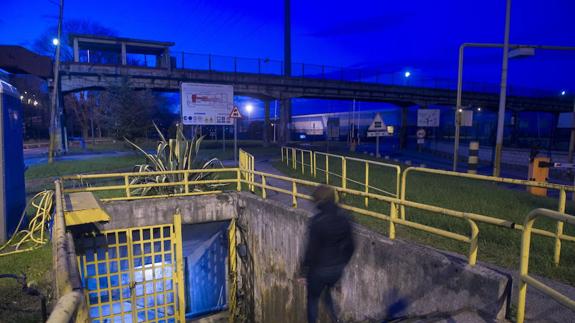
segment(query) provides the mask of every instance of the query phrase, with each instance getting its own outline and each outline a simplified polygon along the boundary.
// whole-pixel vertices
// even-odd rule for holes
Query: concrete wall
[[[178,208],[182,216],[182,223],[196,223],[229,220],[237,216],[237,195],[233,193],[229,194],[207,195],[192,197],[184,197],[153,199],[148,199],[132,201],[118,201],[102,203],[103,208],[111,215],[111,222],[101,225],[101,230],[117,229],[142,226],[173,223],[173,216]]]
[[[444,314],[448,317],[459,311],[478,312],[485,318],[491,319],[505,316],[509,292],[510,278],[478,265],[472,268],[467,266],[465,259],[429,248],[398,240],[393,241],[357,225],[356,253],[333,294],[345,321],[356,322],[380,322],[387,318]],[[276,202],[263,200],[249,193],[230,193],[220,195],[104,203],[104,207],[112,217],[111,223],[102,226],[103,230],[173,222],[174,211],[179,208],[185,223],[218,221],[238,217],[238,241],[246,246],[246,255],[239,258],[239,292],[238,298],[241,317],[236,321],[261,322],[306,322],[305,286],[297,281],[296,272],[303,252],[307,221],[311,213],[290,208]]]
[[[484,318],[501,318],[505,315],[511,282],[508,277],[481,266],[467,267],[465,259],[429,248],[398,240],[394,241],[356,225],[356,252],[333,296],[341,311],[344,321],[356,322],[360,321],[377,322],[394,317],[446,314],[452,316],[461,311],[479,312]],[[305,322],[305,287],[297,282],[295,275],[303,250],[307,219],[311,215],[304,211],[291,209],[272,201],[264,201],[246,194],[241,194],[239,220],[246,233],[246,243],[249,249],[254,270],[253,279],[254,318],[256,322]]]

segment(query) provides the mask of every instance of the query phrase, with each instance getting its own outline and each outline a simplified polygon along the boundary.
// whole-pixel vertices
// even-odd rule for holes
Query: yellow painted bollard
[[[325,158],[325,165],[326,171],[325,169],[326,179],[326,184],[329,185],[329,156],[326,155]]]
[[[297,208],[297,188],[295,180],[293,183],[292,181],[292,206],[295,208]]]
[[[398,212],[396,203],[391,202],[393,203],[390,203],[390,211],[389,228],[389,232],[388,232],[390,240],[394,240],[396,236],[395,223],[396,218],[397,220],[397,214]]]
[[[479,142],[475,141],[471,141],[469,144],[468,165],[468,170],[467,172],[471,174],[477,174],[477,168],[479,160]]]

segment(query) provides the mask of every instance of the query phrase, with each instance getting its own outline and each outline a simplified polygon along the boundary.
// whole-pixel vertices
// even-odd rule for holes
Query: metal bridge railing
[[[540,217],[544,217],[552,219],[562,223],[567,223],[575,226],[575,217],[564,213],[546,209],[535,209],[528,214],[524,221],[521,248],[521,253],[519,279],[519,288],[516,323],[523,323],[525,318],[525,313],[527,290],[528,284],[534,287],[544,294],[552,298],[563,305],[574,311],[575,311],[575,300],[571,299],[536,279],[528,274],[529,259],[532,233],[535,233],[533,226],[535,221]]]

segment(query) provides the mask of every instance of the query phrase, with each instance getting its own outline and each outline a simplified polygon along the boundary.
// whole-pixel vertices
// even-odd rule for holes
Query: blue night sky
[[[492,42],[499,43],[503,41],[505,0],[459,1],[424,0],[404,1],[366,0],[346,1],[314,1],[292,0],[292,41],[293,61],[356,68],[374,68],[390,74],[410,70],[413,78],[441,79],[456,79],[458,47],[462,42]],[[283,53],[283,0],[267,1],[245,0],[240,1],[214,0],[117,1],[103,0],[95,2],[74,0],[66,0],[64,19],[90,20],[115,30],[119,36],[176,42],[175,51],[249,57],[258,57],[281,60]],[[575,0],[517,0],[513,3],[511,23],[511,43],[575,46],[575,24],[573,20]],[[558,91],[575,92],[575,52],[548,52],[538,51],[534,57],[510,61],[509,84],[513,86]],[[0,28],[0,44],[17,44],[30,47],[42,32],[55,24],[58,11],[57,0],[4,0],[1,5]],[[498,84],[500,77],[501,50],[473,49],[466,51],[465,81]]]

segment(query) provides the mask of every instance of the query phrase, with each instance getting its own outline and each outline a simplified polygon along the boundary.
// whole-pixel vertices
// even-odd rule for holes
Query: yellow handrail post
[[[236,172],[237,172],[237,186],[236,188],[238,192],[241,191],[241,173],[239,167]]]
[[[262,198],[265,199],[267,198],[266,185],[266,179],[264,175],[261,175],[262,185]]]
[[[186,194],[189,193],[189,171],[185,171],[184,174],[184,182],[185,188],[184,186],[184,191]]]
[[[329,185],[329,156],[327,155],[325,155],[325,163],[326,171],[325,169],[326,179],[326,184]]]
[[[520,267],[520,273],[517,309],[517,323],[524,323],[525,313],[526,298],[527,288],[527,282],[522,278],[528,274],[529,256],[530,250],[531,232],[532,228],[535,218],[531,218],[528,216],[525,221],[523,230],[521,246]]]
[[[182,220],[179,208],[174,215],[174,234],[176,257],[176,267],[178,294],[178,317],[180,322],[185,322],[185,316],[184,279],[184,272],[182,241],[182,232],[181,228],[182,224]]]
[[[229,273],[230,281],[229,306],[229,322],[231,323],[235,322],[236,317],[237,313],[237,287],[238,283],[237,262],[236,250],[237,246],[236,237],[236,218],[232,218],[230,222],[228,234],[229,248]]]
[[[392,202],[390,204],[390,211],[389,228],[389,232],[388,232],[390,240],[394,240],[396,236],[396,233],[395,222],[397,219],[397,207],[396,203]]]
[[[469,240],[470,244],[468,258],[468,263],[470,266],[474,266],[476,264],[478,251],[478,241],[479,229],[477,225],[473,220],[469,219],[467,219],[470,224],[471,228],[471,236]]]
[[[368,194],[369,192],[369,164],[366,160],[365,167],[365,193]],[[367,208],[369,204],[369,199],[367,195],[366,196],[364,200],[365,207]]]
[[[131,197],[131,195],[129,187],[129,177],[130,176],[126,175],[124,177],[124,183],[125,187],[126,197]]]
[[[347,185],[347,172],[346,161],[345,157],[342,157],[342,188],[344,188],[345,189]]]
[[[562,244],[561,237],[563,233],[564,222],[558,220],[556,230],[556,234],[554,250],[554,265],[558,267],[560,263],[560,259]],[[565,213],[566,209],[566,191],[563,189],[560,190],[558,212]]]
[[[305,169],[304,156],[304,152],[305,151],[301,150],[301,154],[302,170],[302,174],[305,174]]]
[[[297,208],[297,186],[295,181],[292,181],[292,206],[295,208]]]
[[[309,153],[310,157],[310,175],[316,176],[314,174],[314,166],[313,153],[310,149]]]
[[[313,152],[313,173],[314,179],[317,175],[317,156],[316,152]]]
[[[405,169],[402,176],[401,183],[401,190],[400,199],[403,201],[407,200],[406,199],[406,181],[407,173],[410,171],[411,167],[410,167],[406,169]],[[405,220],[406,218],[406,210],[404,205],[402,205],[401,208],[401,213],[400,215],[402,220]]]

